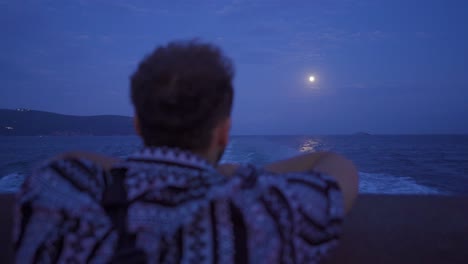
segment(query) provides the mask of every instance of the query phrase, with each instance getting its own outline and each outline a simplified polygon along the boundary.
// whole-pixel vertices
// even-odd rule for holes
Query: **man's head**
[[[217,162],[228,142],[233,94],[232,80],[234,75],[234,70],[230,59],[224,56],[219,48],[212,45],[193,41],[188,42],[173,42],[157,48],[141,62],[137,70],[131,77],[131,96],[135,111],[135,119],[136,129],[143,139],[145,145],[157,147],[162,146],[175,147],[192,151],[202,155],[212,162]]]

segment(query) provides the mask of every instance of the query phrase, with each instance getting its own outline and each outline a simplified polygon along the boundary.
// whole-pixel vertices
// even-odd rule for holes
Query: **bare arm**
[[[356,168],[352,162],[340,155],[329,152],[321,152],[317,153],[312,153],[276,162],[265,166],[266,170],[276,173],[300,172],[313,170],[317,172],[329,175],[335,178],[342,191],[344,199],[345,211],[348,212],[351,208],[358,193],[358,173]]]
[[[93,162],[97,164],[106,170],[111,168],[112,166],[120,161],[120,159],[114,157],[102,155],[90,152],[74,151],[76,152],[69,152],[62,154],[59,155],[51,159],[51,161],[61,159],[85,159]]]

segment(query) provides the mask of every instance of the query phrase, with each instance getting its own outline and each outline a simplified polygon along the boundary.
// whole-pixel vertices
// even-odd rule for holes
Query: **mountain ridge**
[[[132,118],[127,116],[113,115],[104,115],[82,116],[69,115],[19,108],[17,109],[0,109],[0,136],[60,136],[83,135],[108,136],[111,135],[135,135]]]

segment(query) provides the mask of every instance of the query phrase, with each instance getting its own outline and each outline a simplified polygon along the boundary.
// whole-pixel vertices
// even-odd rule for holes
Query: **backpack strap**
[[[126,168],[114,168],[109,171],[112,177],[111,184],[106,189],[103,195],[102,203],[103,207],[111,221],[112,221],[113,227],[118,233],[118,241],[112,258],[109,263],[146,263],[146,254],[143,250],[136,247],[136,234],[129,233],[127,229],[127,217],[129,204],[127,200],[127,191],[125,187],[125,181],[127,170]]]

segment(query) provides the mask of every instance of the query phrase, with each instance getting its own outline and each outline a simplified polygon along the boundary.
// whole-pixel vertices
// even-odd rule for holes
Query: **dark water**
[[[468,194],[468,136],[464,135],[452,136],[428,136],[233,136],[222,161],[231,162],[248,162],[260,165],[301,153],[322,150],[332,150],[343,154],[353,160],[358,166],[361,178],[360,191],[364,193],[413,194]],[[115,156],[124,157],[141,147],[141,141],[136,137],[0,137],[0,191],[15,191],[32,168],[51,156],[67,151],[78,150],[93,151]]]

